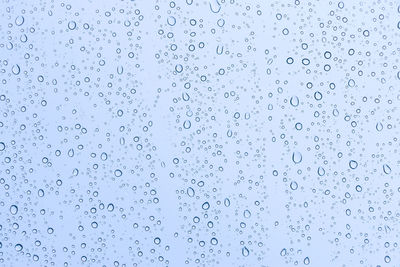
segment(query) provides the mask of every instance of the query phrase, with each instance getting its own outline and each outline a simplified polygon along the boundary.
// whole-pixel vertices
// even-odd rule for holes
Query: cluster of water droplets
[[[391,1],[302,1],[183,0],[179,1],[138,0],[84,1],[16,1],[2,0],[0,8],[0,266],[345,266],[394,266],[400,262],[398,238],[400,234],[398,205],[400,197],[399,165],[400,74],[398,57],[400,53],[400,6]]]

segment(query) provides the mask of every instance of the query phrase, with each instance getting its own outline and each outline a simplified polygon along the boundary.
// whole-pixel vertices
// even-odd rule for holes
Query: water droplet
[[[290,188],[293,190],[297,190],[298,189],[298,185],[296,181],[292,181],[290,184]]]
[[[356,169],[358,166],[358,162],[354,160],[350,160],[349,163],[349,167],[352,169]]]
[[[68,29],[71,30],[75,30],[76,26],[76,22],[74,21],[70,21],[68,24]]]
[[[376,124],[376,130],[378,131],[382,131],[383,129],[383,124],[379,122],[379,123]]]
[[[23,16],[18,16],[17,18],[16,16],[15,23],[17,26],[21,26],[24,22],[25,20]]]
[[[299,104],[299,98],[297,96],[293,96],[292,98],[291,96],[290,103],[293,107],[297,107]]]
[[[20,68],[18,64],[14,64],[16,65],[13,65],[12,70],[12,72],[14,75],[18,75],[20,72]]]
[[[114,174],[117,178],[118,177],[122,176],[122,171],[118,169],[117,168],[114,172]]]
[[[187,192],[187,193],[189,196],[190,197],[194,197],[195,193],[194,189],[192,187],[188,187]]]
[[[245,257],[249,256],[250,253],[248,248],[246,246],[242,248],[242,255]]]
[[[302,154],[300,152],[296,151],[297,152],[293,152],[292,156],[292,160],[295,164],[299,164],[302,160]]]
[[[167,22],[169,26],[174,26],[176,23],[176,18],[174,16],[170,16],[167,18]]]
[[[10,212],[12,215],[16,215],[18,212],[18,207],[15,205],[11,205],[10,208]]]
[[[204,210],[208,210],[210,208],[210,204],[208,202],[204,202],[202,205],[202,209]]]
[[[183,126],[185,129],[189,129],[191,127],[191,123],[190,120],[185,120]]]
[[[385,174],[390,174],[392,170],[391,169],[389,165],[385,164],[383,166],[383,170]]]

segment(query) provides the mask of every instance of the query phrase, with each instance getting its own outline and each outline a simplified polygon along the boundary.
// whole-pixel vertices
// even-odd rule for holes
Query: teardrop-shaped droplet
[[[20,41],[23,43],[27,42],[28,38],[26,34],[22,34],[20,37]]]
[[[280,253],[281,256],[286,256],[287,252],[286,248],[283,248]]]
[[[376,124],[376,130],[378,131],[382,131],[383,129],[383,124],[379,122]]]
[[[182,93],[182,99],[185,101],[189,101],[190,97],[191,96],[187,93],[186,92]]]
[[[16,215],[18,212],[18,207],[15,205],[11,205],[10,208],[10,212],[12,215]]]
[[[191,127],[191,123],[190,120],[185,120],[183,124],[183,126],[185,129],[189,129]]]
[[[221,55],[223,53],[224,47],[225,46],[222,46],[218,45],[216,49],[216,53],[219,55]]]
[[[246,209],[243,213],[243,216],[246,218],[250,218],[251,216],[251,212],[250,211]]]
[[[8,50],[12,50],[14,46],[10,41],[9,44],[8,42],[6,46]]]
[[[177,64],[175,67],[175,71],[178,73],[181,73],[183,70],[183,66],[181,64]]]
[[[383,166],[383,170],[385,174],[390,174],[392,170],[391,169],[389,165],[385,164]]]
[[[190,197],[194,197],[195,193],[194,189],[192,187],[188,187],[187,192],[188,196]]]
[[[297,107],[299,104],[299,98],[297,96],[293,96],[292,98],[291,96],[290,103],[293,107]]]
[[[231,206],[230,205],[230,200],[227,198],[225,198],[224,201],[224,205],[227,207]]]
[[[336,118],[339,114],[339,111],[336,109],[334,109],[332,113]]]
[[[302,160],[302,154],[300,152],[296,151],[297,152],[293,152],[292,156],[292,160],[295,164],[299,164]]]
[[[296,181],[292,181],[290,184],[290,188],[293,190],[297,190],[298,186],[297,182]]]
[[[119,75],[123,74],[124,69],[123,66],[118,66],[117,68],[117,72]]]
[[[76,22],[74,21],[70,21],[68,24],[68,29],[70,30],[74,30],[76,27]]]
[[[219,13],[221,9],[221,6],[219,2],[217,1],[219,0],[211,0],[209,4],[210,8],[210,10],[214,13]]]
[[[20,68],[18,64],[14,64],[16,65],[13,65],[12,70],[12,72],[14,75],[18,75],[20,72]]]
[[[17,26],[21,26],[24,22],[24,17],[23,16],[19,16],[15,19],[15,23]]]
[[[245,257],[249,256],[250,253],[248,248],[245,246],[242,248],[242,255]]]

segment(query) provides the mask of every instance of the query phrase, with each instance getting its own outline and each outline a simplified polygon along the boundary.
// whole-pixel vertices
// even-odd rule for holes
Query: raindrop
[[[296,151],[297,152],[293,152],[292,156],[292,160],[295,164],[299,164],[302,160],[302,154],[300,152]]]

